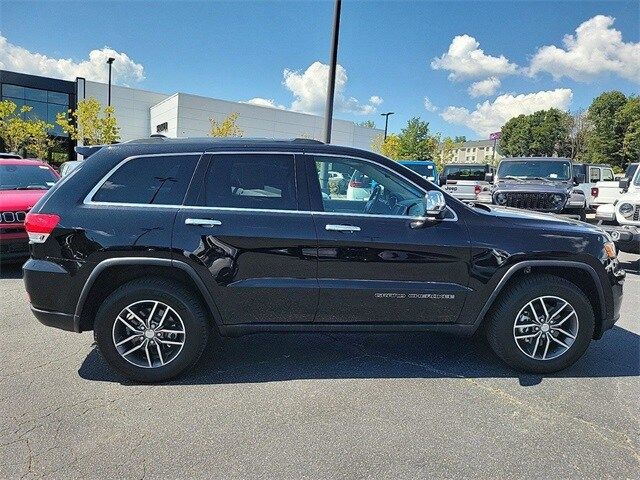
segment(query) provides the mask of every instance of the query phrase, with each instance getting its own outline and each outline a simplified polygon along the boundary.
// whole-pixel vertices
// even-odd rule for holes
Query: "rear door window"
[[[112,203],[173,205],[182,205],[186,191],[196,166],[200,154],[181,154],[179,155],[163,155],[136,157],[123,164],[100,186],[93,197],[92,201]]]
[[[602,180],[605,181],[613,181],[614,179],[614,177],[613,170],[609,168],[604,168],[602,171]]]
[[[290,154],[250,154],[238,153],[236,154],[214,154],[210,163],[198,204],[203,206],[216,207],[259,209],[296,210],[298,206],[296,186],[294,156]]]

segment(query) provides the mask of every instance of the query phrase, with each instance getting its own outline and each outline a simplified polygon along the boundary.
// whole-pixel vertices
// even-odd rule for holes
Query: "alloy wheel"
[[[545,361],[555,359],[566,353],[570,349],[577,337],[579,326],[579,321],[576,311],[568,301],[556,296],[541,296],[530,301],[520,310],[514,321],[513,334],[514,339],[519,349],[531,359]]]
[[[133,365],[143,368],[154,368],[163,367],[177,358],[184,346],[186,333],[183,321],[175,309],[162,302],[154,300],[142,300],[131,304],[122,309],[117,316],[112,329],[112,335],[113,343],[120,356]]]

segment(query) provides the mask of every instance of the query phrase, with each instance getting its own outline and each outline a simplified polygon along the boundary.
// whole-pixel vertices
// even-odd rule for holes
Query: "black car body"
[[[598,338],[618,320],[624,276],[604,231],[580,222],[496,207],[467,206],[412,171],[374,153],[308,141],[150,139],[105,147],[93,155],[89,162],[66,177],[33,208],[27,228],[32,239],[31,258],[24,266],[24,279],[34,314],[44,324],[76,332],[94,329],[99,346],[111,364],[138,380],[157,381],[176,375],[196,359],[167,370],[160,346],[175,355],[165,337],[153,338],[159,300],[183,331],[208,321],[222,336],[267,331],[404,331],[430,330],[472,334],[483,324],[498,325],[501,312],[516,285],[532,284],[526,288],[575,289],[573,304],[590,311],[579,335],[586,335],[584,349],[591,338]],[[368,202],[351,201],[327,191],[326,172],[346,165],[366,173],[378,183]],[[531,366],[499,352],[508,362],[520,368],[549,371],[565,367],[564,357]],[[114,343],[119,339],[147,352],[133,367],[117,356],[135,356]],[[144,313],[126,310],[145,301],[151,302]],[[500,327],[493,328],[495,348],[500,349]],[[204,329],[189,338],[206,338]]]
[[[496,172],[492,194],[493,203],[497,205],[557,214],[561,214],[584,220],[586,213],[586,198],[584,192],[576,187],[578,180],[574,175],[571,160],[564,158],[546,158],[525,157],[523,158],[506,158],[501,161]]]

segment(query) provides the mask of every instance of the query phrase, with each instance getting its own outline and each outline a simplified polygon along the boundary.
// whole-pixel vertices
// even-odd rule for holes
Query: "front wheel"
[[[487,336],[490,344],[497,355],[512,367],[532,373],[549,373],[558,371],[568,367],[577,361],[587,349],[594,332],[595,320],[590,302],[581,290],[574,284],[562,278],[550,275],[538,275],[532,274],[522,279],[502,293],[487,320]]]
[[[111,366],[132,380],[146,382],[160,382],[173,378],[191,367],[198,361],[208,341],[209,327],[205,310],[195,296],[181,285],[161,278],[145,278],[131,281],[120,287],[105,299],[96,316],[94,327],[94,335],[100,352]]]

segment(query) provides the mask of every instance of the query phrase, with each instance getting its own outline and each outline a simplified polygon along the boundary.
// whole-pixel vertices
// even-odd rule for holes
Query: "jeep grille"
[[[543,211],[556,211],[561,210],[565,202],[564,194],[562,202],[556,205],[553,202],[553,194],[545,193],[512,192],[511,192],[506,194],[507,196],[507,201],[506,206],[524,209]]]

